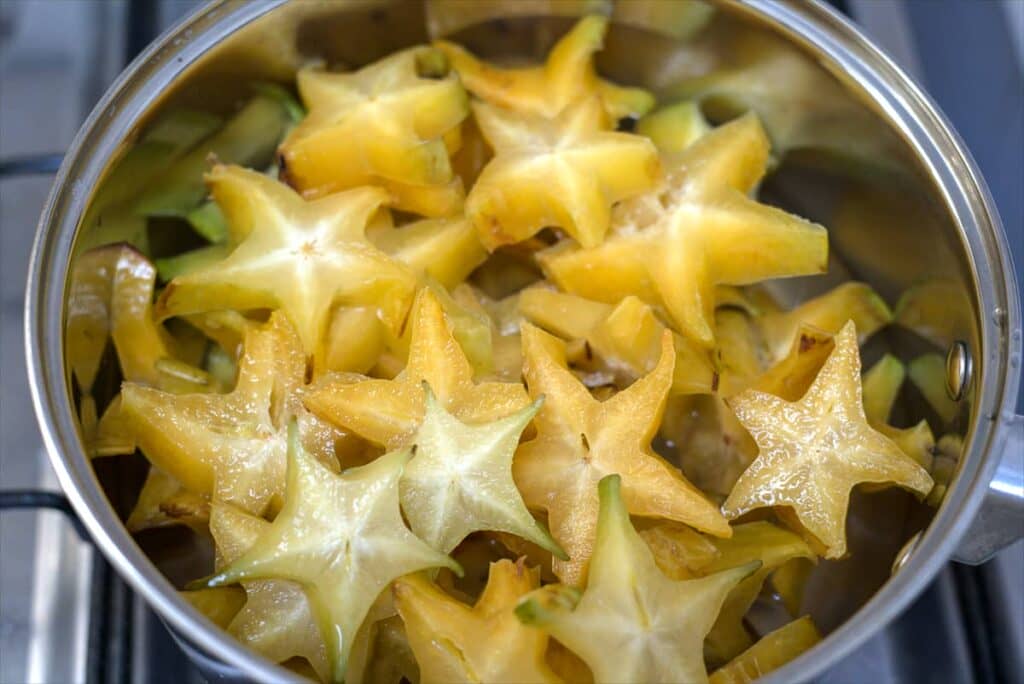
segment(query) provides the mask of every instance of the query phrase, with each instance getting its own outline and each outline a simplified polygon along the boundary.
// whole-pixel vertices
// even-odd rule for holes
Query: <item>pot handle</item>
[[[970,528],[953,555],[953,559],[962,563],[977,565],[988,560],[999,551],[1024,537],[1024,415],[1012,415],[1007,420],[1008,425],[1007,436],[1000,452],[1000,460],[983,502]]]

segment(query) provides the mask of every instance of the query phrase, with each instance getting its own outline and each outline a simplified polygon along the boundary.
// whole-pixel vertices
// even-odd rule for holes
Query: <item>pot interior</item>
[[[758,112],[773,142],[776,163],[760,190],[762,199],[821,223],[830,229],[831,261],[829,275],[778,281],[770,286],[781,301],[791,305],[851,279],[869,282],[894,309],[907,289],[929,282],[945,283],[942,327],[929,320],[886,327],[863,351],[865,369],[887,351],[907,362],[929,352],[944,356],[953,340],[963,340],[971,350],[978,348],[974,287],[959,232],[943,198],[905,140],[852,82],[750,11],[730,5],[678,2],[673,20],[636,10],[645,0],[630,0],[632,13],[618,10],[597,67],[606,78],[651,89],[663,103],[696,95],[708,119],[718,124],[749,108]],[[275,8],[228,37],[182,71],[143,114],[122,147],[125,151],[158,115],[181,105],[226,114],[248,95],[253,80],[272,80],[289,86],[296,66],[320,58],[331,66],[358,67],[401,48],[430,40],[439,30],[486,59],[509,62],[541,60],[555,40],[571,26],[580,7],[608,8],[609,2],[472,2],[473,12],[442,12],[408,0],[364,2],[295,2]],[[935,511],[896,488],[878,493],[854,492],[848,520],[849,558],[820,562],[814,572],[804,606],[824,633],[832,631],[868,600],[890,576],[894,557],[910,537],[927,526]],[[136,539],[156,565],[178,586],[210,571],[212,554],[208,540],[180,527],[143,532]],[[148,466],[137,456],[95,459],[95,469],[111,503],[123,519],[132,508]],[[942,420],[911,383],[905,383],[892,422],[902,428],[927,417],[936,437],[951,433],[964,435],[969,423],[969,395],[951,420]],[[726,86],[706,87],[701,78],[725,70],[737,74]],[[115,359],[107,359],[110,395],[119,384]],[[167,220],[163,235],[188,234],[186,225]],[[775,626],[778,614],[754,615],[762,630]],[[89,238],[80,230],[77,241]]]

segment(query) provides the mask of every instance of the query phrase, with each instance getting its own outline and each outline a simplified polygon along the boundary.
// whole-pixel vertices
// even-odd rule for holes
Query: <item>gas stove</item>
[[[94,103],[125,64],[153,38],[200,3],[196,0],[0,0],[0,371],[0,491],[4,508],[20,505],[31,510],[5,510],[0,519],[0,684],[35,682],[110,684],[184,684],[203,681],[144,602],[127,587],[61,512],[45,509],[62,501],[30,492],[19,499],[11,490],[57,491],[57,483],[47,461],[30,404],[25,370],[22,325],[25,272],[35,225],[63,150]],[[1024,148],[1024,0],[831,0],[833,5],[850,16],[935,97],[974,152],[1000,208],[1018,265],[1018,279],[1024,282],[1024,172],[1019,151]],[[1024,544],[1019,543],[982,567],[949,565],[904,615],[817,681],[829,684],[871,682],[1024,682]]]

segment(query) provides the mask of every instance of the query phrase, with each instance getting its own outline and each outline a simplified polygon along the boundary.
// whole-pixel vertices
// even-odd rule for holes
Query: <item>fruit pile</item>
[[[852,281],[787,311],[773,300],[763,280],[823,273],[829,264],[826,228],[758,201],[756,192],[770,162],[770,141],[754,112],[711,127],[694,101],[657,103],[652,93],[603,81],[592,63],[607,30],[607,19],[589,15],[558,41],[543,64],[514,68],[491,65],[449,41],[409,48],[352,72],[302,69],[295,84],[301,103],[282,87],[265,85],[230,119],[177,110],[152,124],[112,171],[90,206],[72,275],[66,335],[84,441],[95,458],[142,452],[152,467],[126,525],[134,532],[180,524],[213,541],[216,566],[182,592],[202,613],[264,656],[324,682],[702,682],[747,682],[811,647],[820,637],[800,604],[814,562],[847,554],[845,523],[852,488],[897,485],[919,496],[939,499],[960,447],[951,436],[937,447],[927,422],[900,429],[887,424],[907,368],[887,355],[862,378],[859,344],[892,320],[892,312],[869,286]],[[753,604],[769,594],[796,619],[757,639],[745,620]],[[921,357],[909,371],[924,393],[935,387],[935,357]],[[936,411],[952,410],[932,391]],[[902,310],[919,311],[913,292]]]

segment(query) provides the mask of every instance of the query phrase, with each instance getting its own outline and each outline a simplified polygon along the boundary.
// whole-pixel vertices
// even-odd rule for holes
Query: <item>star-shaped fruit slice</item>
[[[701,646],[730,590],[759,567],[757,562],[726,570],[702,578],[678,581],[667,578],[658,568],[651,553],[631,523],[618,476],[607,476],[599,482],[600,514],[589,582],[585,591],[563,585],[550,585],[525,596],[515,610],[524,623],[541,627],[590,665],[596,684],[628,682],[707,682],[707,676]]]
[[[426,219],[397,227],[388,227],[374,232],[370,237],[373,243],[395,259],[409,266],[415,273],[428,276],[451,290],[466,279],[474,269],[486,259],[487,254],[480,243],[475,228],[464,216],[454,218]]]
[[[512,533],[533,542],[554,554],[564,557],[564,553],[529,512],[512,478],[512,459],[521,434],[540,408],[542,400],[538,400],[511,415],[481,424],[467,425],[442,407],[425,382],[426,402],[424,418],[412,441],[415,446],[415,455],[405,468],[400,483],[402,509],[414,533],[440,552],[449,553],[471,532],[486,530]]]
[[[818,643],[822,639],[810,617],[804,616],[785,625],[767,634],[756,643],[725,665],[712,673],[708,678],[709,684],[750,684],[767,674],[781,667]]]
[[[189,375],[171,372],[174,366],[183,363],[185,354],[180,344],[153,316],[152,304],[156,273],[155,267],[145,256],[130,245],[120,243],[91,249],[77,256],[72,272],[66,321],[68,362],[83,398],[83,404],[92,401],[91,394],[108,340],[113,342],[122,375],[126,380],[173,392],[198,392],[212,389],[208,379],[195,367]]]
[[[853,321],[860,336],[861,343],[892,320],[892,313],[883,299],[867,283],[847,282],[818,297],[809,300],[789,311],[767,311],[758,320],[772,359],[779,359],[786,355],[794,337],[801,326],[808,325],[835,335],[847,321]]]
[[[548,511],[548,524],[555,539],[569,555],[570,561],[553,560],[553,570],[565,584],[583,585],[593,546],[598,514],[597,482],[608,474],[621,473],[626,504],[633,515],[674,520],[717,535],[728,536],[732,531],[717,509],[675,468],[654,453],[650,444],[660,422],[672,380],[675,357],[670,334],[663,335],[660,360],[652,371],[606,401],[597,401],[566,367],[565,345],[558,339],[529,324],[522,325],[524,373],[532,397],[545,396],[543,406],[534,421],[538,435],[518,448],[513,465],[514,478],[528,506]]]
[[[244,236],[226,259],[172,280],[156,304],[159,318],[222,309],[247,310],[261,308],[281,309],[295,326],[306,354],[321,357],[332,307],[340,303],[372,305],[379,309],[382,319],[396,330],[402,323],[416,287],[416,277],[408,268],[372,245],[365,236],[366,225],[387,197],[380,188],[362,187],[308,202],[284,185],[252,170],[231,166],[217,166],[206,176],[213,195],[219,201],[224,194],[232,198],[220,203],[233,232]]]
[[[399,508],[398,480],[410,456],[408,450],[391,452],[366,465],[336,475],[306,453],[300,442],[297,425],[293,422],[288,427],[288,482],[284,506],[271,525],[244,554],[207,581],[210,587],[262,579],[282,579],[302,583],[326,645],[332,681],[342,683],[354,637],[376,598],[395,578],[426,568],[445,567],[461,573],[458,565],[448,557],[433,550],[404,527]]]
[[[530,288],[520,292],[519,307],[522,314],[533,323],[568,340],[584,340],[605,368],[628,384],[655,367],[661,352],[661,342],[666,326],[659,320],[650,306],[634,296],[627,296],[616,306],[542,288]],[[678,334],[672,334],[676,360],[672,386],[672,394],[711,394],[717,389],[718,376],[709,353]]]
[[[708,348],[714,344],[713,317],[716,284],[745,285],[768,279],[822,273],[827,265],[828,240],[825,228],[748,197],[765,172],[769,143],[756,116],[748,115],[708,132],[686,149],[669,168],[666,183],[652,194],[621,203],[613,217],[613,235],[595,248],[580,249],[559,245],[537,256],[548,277],[562,290],[612,304],[631,294],[664,307],[681,334]]]
[[[544,65],[521,68],[499,68],[483,62],[458,45],[445,41],[436,41],[435,46],[446,54],[468,91],[487,102],[523,114],[553,118],[574,102],[584,97],[598,96],[607,115],[613,119],[641,116],[654,106],[655,100],[651,94],[641,89],[619,87],[598,77],[593,62],[593,55],[601,49],[608,24],[608,18],[594,15],[582,18],[552,49]]]
[[[845,525],[850,492],[859,483],[893,483],[924,497],[934,485],[926,470],[905,454],[889,439],[869,426],[863,408],[856,326],[850,321],[835,338],[835,348],[806,394],[798,402],[789,402],[775,396],[751,390],[729,400],[730,407],[758,445],[759,455],[739,479],[722,508],[728,518],[736,518],[754,509],[773,506],[791,509],[800,523],[825,549],[825,558],[840,558],[846,551]]]
[[[406,368],[393,380],[371,379],[351,374],[330,377],[307,393],[304,403],[310,411],[328,421],[378,444],[391,448],[408,445],[424,415],[426,400],[421,383],[426,381],[447,411],[465,423],[478,424],[506,416],[526,406],[529,400],[521,384],[496,382],[474,383],[472,366],[453,335],[437,296],[428,288],[423,288],[417,297],[412,314],[412,337]]]
[[[525,626],[517,619],[514,608],[521,597],[539,586],[539,573],[534,569],[528,569],[523,561],[513,562],[506,559],[491,563],[487,584],[482,594],[471,608],[447,594],[420,574],[407,576],[396,581],[393,588],[396,606],[405,623],[408,637],[420,668],[421,682],[488,682],[514,684],[539,683],[554,684],[561,681],[544,661],[548,637],[544,631]]]
[[[296,334],[284,316],[275,313],[267,324],[247,333],[235,390],[226,394],[171,394],[135,383],[124,383],[117,427],[127,431],[150,461],[192,492],[234,505],[256,516],[280,506],[285,484],[286,424],[290,415],[299,416],[305,445],[322,461],[336,467],[335,450],[355,441],[303,411],[297,394],[303,384],[307,365]]]
[[[462,182],[452,173],[445,136],[455,131],[468,113],[468,96],[454,72],[449,71],[444,55],[427,45],[404,50],[351,73],[334,73],[309,68],[301,70],[296,78],[299,92],[310,113],[285,139],[279,150],[287,182],[308,197],[318,197],[364,185],[380,185],[389,191],[395,208],[430,216],[446,216],[461,208]]]
[[[329,678],[326,648],[306,595],[299,584],[287,580],[268,579],[242,582],[247,599],[241,609],[226,627],[228,632],[244,644],[275,662],[284,662],[294,657],[306,659],[323,681]],[[218,570],[228,566],[246,553],[272,525],[261,518],[249,515],[229,505],[214,503],[210,516],[210,530],[216,545]]]
[[[922,420],[912,427],[906,428],[896,428],[889,424],[889,418],[901,387],[906,377],[906,370],[903,363],[891,355],[886,354],[863,375],[863,402],[868,423],[876,430],[887,436],[909,456],[930,471],[932,467],[935,438],[926,420]]]
[[[522,114],[483,103],[476,103],[473,108],[476,121],[496,155],[482,171],[466,199],[466,214],[476,227],[485,246],[491,250],[502,245],[523,241],[547,227],[559,227],[585,247],[594,247],[600,244],[611,223],[612,207],[616,202],[639,195],[653,188],[659,179],[660,167],[657,151],[652,142],[641,136],[611,131],[598,98],[588,98],[574,103],[553,119]]]

